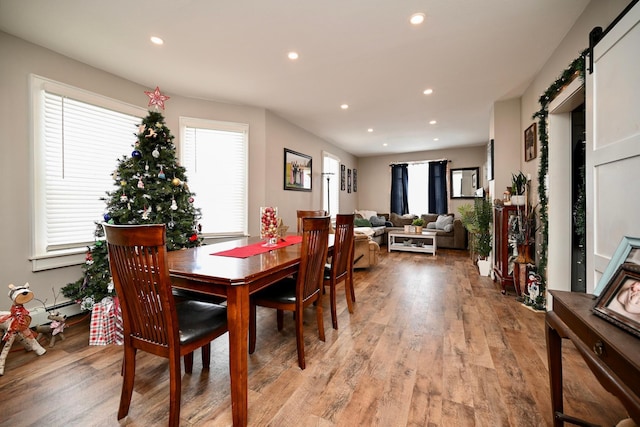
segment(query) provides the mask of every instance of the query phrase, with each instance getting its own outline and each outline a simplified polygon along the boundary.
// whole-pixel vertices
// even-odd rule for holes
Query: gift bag
[[[91,318],[90,328],[89,345],[98,345],[119,344],[123,344],[122,323],[122,317],[119,302],[117,298],[106,297],[101,302],[97,303],[93,306]]]

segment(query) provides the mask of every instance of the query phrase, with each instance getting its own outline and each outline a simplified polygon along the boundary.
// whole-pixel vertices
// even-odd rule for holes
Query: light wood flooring
[[[283,332],[276,331],[275,311],[259,308],[257,349],[249,358],[249,425],[286,427],[377,426],[383,427],[422,426],[551,426],[551,415],[543,314],[534,312],[516,302],[514,295],[501,295],[498,285],[488,278],[479,277],[466,252],[439,250],[437,255],[392,252],[387,254],[384,247],[379,265],[355,273],[356,304],[354,314],[348,315],[342,285],[338,293],[339,330],[332,330],[327,299],[324,303],[326,342],[318,341],[314,310],[305,314],[306,371],[298,369],[293,320],[287,315]],[[168,419],[168,372],[165,360],[140,353],[136,381],[129,417],[116,421],[121,383],[121,346],[88,346],[88,319],[71,319],[66,341],[59,341],[41,357],[20,350],[10,353],[4,376],[0,378],[0,426],[163,426]],[[193,375],[183,375],[181,424],[185,426],[231,426],[227,335],[213,343],[211,371],[201,371],[200,354],[196,353]],[[600,386],[570,343],[566,343],[563,356],[565,367],[565,412],[604,426],[612,426],[627,415],[620,403]]]

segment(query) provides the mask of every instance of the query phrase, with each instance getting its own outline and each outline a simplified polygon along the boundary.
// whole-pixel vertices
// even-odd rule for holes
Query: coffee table
[[[390,231],[388,234],[388,252],[394,250],[399,251],[416,252],[436,254],[437,244],[437,233],[434,231],[424,231],[420,234],[416,233],[406,233],[402,231]],[[405,242],[411,240],[411,243]]]

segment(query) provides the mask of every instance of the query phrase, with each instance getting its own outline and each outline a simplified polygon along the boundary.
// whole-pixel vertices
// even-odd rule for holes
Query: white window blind
[[[186,170],[190,190],[195,193],[195,206],[201,209],[201,217],[202,233],[206,236],[248,235],[248,125],[244,124],[185,118],[181,118],[182,147],[181,152],[182,163]]]
[[[34,174],[33,197],[34,247],[32,260],[41,260],[39,265],[34,265],[35,270],[69,265],[77,262],[77,258],[68,261],[60,260],[48,265],[43,259],[55,257],[64,257],[81,251],[94,242],[95,222],[100,220],[105,211],[106,204],[101,198],[114,188],[112,175],[117,166],[117,160],[132,150],[138,125],[145,110],[107,98],[32,75],[34,137],[33,142],[33,166]]]

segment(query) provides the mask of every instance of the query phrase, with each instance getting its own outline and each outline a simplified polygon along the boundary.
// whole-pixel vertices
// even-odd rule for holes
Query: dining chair
[[[299,235],[302,231],[302,219],[308,217],[322,217],[327,215],[327,212],[324,210],[297,210],[297,232]]]
[[[305,370],[305,363],[303,329],[303,309],[311,305],[315,305],[318,330],[320,340],[325,341],[323,318],[322,295],[323,274],[328,250],[328,242],[330,217],[303,218],[302,225],[301,260],[296,278],[288,277],[253,294],[250,298],[249,347],[250,355],[255,351],[256,343],[256,306],[262,306],[277,309],[277,327],[279,331],[283,329],[283,310],[293,311],[295,322],[298,362],[300,368]]]
[[[170,384],[169,426],[179,426],[181,391],[181,357],[185,356],[185,368],[195,349],[203,347],[203,366],[208,367],[211,341],[227,332],[227,319],[226,308],[217,304],[189,299],[184,299],[178,302],[174,300],[166,255],[166,228],[165,224],[141,225],[116,225],[104,224],[110,268],[116,292],[119,298],[122,310],[124,338],[123,382],[118,413],[118,420],[128,415],[134,385],[137,349],[168,359]]]
[[[330,264],[326,266],[324,271],[323,286],[329,286],[330,290],[330,301],[332,324],[334,329],[338,329],[336,301],[336,285],[344,280],[345,286],[345,295],[349,312],[353,314],[353,302],[355,302],[355,293],[353,289],[353,270],[354,248],[354,224],[355,214],[337,214],[336,219],[334,245]]]

